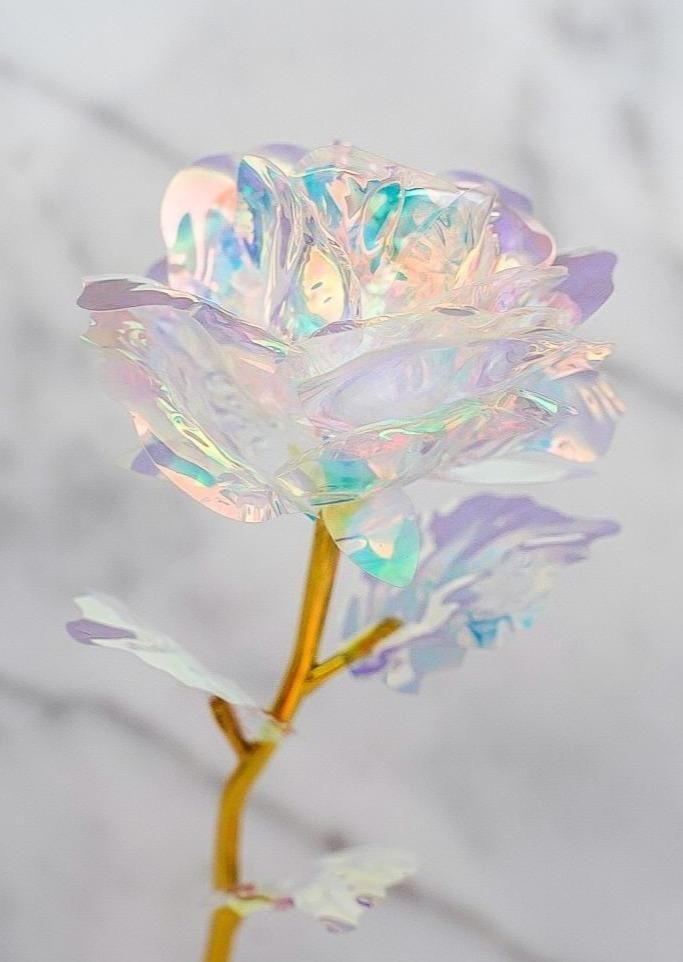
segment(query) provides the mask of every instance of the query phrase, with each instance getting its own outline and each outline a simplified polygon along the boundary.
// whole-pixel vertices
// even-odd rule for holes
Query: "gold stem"
[[[324,627],[339,559],[339,550],[322,521],[318,520],[316,525],[297,638],[290,662],[273,705],[272,713],[276,720],[285,723],[291,721],[302,699],[307,678],[315,663]]]
[[[228,907],[220,907],[213,912],[209,940],[205,956],[205,962],[225,962],[229,959],[235,935],[242,918]]]
[[[274,720],[286,726],[294,717],[303,699],[325,681],[357,659],[368,654],[377,643],[397,629],[401,623],[396,619],[388,618],[360,636],[335,655],[317,665],[317,659],[339,560],[339,550],[322,522],[318,519],[315,529],[297,637],[289,663],[270,711]],[[219,811],[214,864],[214,885],[219,892],[230,892],[240,884],[240,865],[239,856],[243,811],[248,794],[279,745],[276,741],[249,742],[243,732],[236,714],[230,705],[219,698],[212,698],[210,704],[217,722],[235,751],[239,762],[224,786]],[[214,912],[204,962],[227,962],[231,957],[235,934],[242,920],[241,915],[224,905]]]
[[[304,695],[306,680],[315,663],[328,609],[338,563],[339,550],[319,518],[316,524],[297,638],[291,658],[270,713],[278,722],[287,723],[292,719]],[[219,724],[238,754],[239,762],[224,788],[220,804],[214,863],[214,886],[219,891],[228,892],[238,884],[240,879],[239,854],[242,813],[249,791],[277,747],[276,742],[266,741],[249,745],[245,740],[232,709],[224,702],[212,700],[212,708]],[[230,908],[221,908],[213,914],[205,962],[228,962],[235,932],[241,920]]]

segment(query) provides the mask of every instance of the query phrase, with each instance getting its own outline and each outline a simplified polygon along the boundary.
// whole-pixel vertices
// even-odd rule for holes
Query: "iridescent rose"
[[[341,144],[310,151],[274,145],[242,158],[216,157],[201,161],[174,177],[162,204],[162,228],[168,255],[148,277],[110,277],[88,281],[79,302],[95,320],[86,339],[104,350],[108,383],[133,415],[142,450],[134,465],[141,471],[158,472],[210,509],[235,520],[263,521],[288,512],[321,515],[338,544],[360,567],[397,586],[410,581],[420,552],[418,528],[404,485],[424,477],[482,482],[547,480],[570,474],[600,456],[610,443],[620,403],[598,369],[610,348],[578,339],[575,328],[610,295],[614,255],[603,252],[557,255],[553,237],[533,218],[528,200],[478,175],[461,172],[435,176],[400,166]]]

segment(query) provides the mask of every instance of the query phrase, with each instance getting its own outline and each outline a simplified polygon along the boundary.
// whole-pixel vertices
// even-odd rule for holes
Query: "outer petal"
[[[558,256],[555,261],[555,265],[566,268],[569,276],[558,286],[557,291],[570,299],[577,309],[579,322],[583,321],[597,310],[611,295],[614,289],[612,275],[617,259],[615,255],[606,251],[592,251],[588,252],[574,252]]]
[[[529,445],[530,449],[543,451],[570,462],[587,463],[593,462],[606,453],[612,441],[618,419],[624,410],[623,404],[606,379],[597,371],[583,370],[546,384],[540,382],[535,386],[539,392],[548,394],[574,410],[577,414],[566,418],[547,433],[536,439]]]
[[[311,504],[324,505],[364,497],[396,483],[406,484],[435,472],[444,464],[462,464],[492,457],[519,439],[526,439],[553,424],[563,413],[561,405],[531,392],[499,391],[476,398],[470,398],[422,417],[395,423],[375,424],[346,435],[335,436],[285,466],[276,479],[293,499],[308,499]]]
[[[135,417],[147,454],[169,479],[206,505],[232,518],[261,521],[290,508],[268,479],[270,468],[285,460],[296,441],[296,423],[287,421],[289,432],[286,436],[281,417],[287,385],[278,379],[278,365],[286,348],[262,332],[189,295],[167,290],[146,282],[119,278],[89,283],[79,303],[92,310],[95,323],[86,339],[105,350],[110,387]],[[303,448],[312,442],[308,436]]]
[[[470,170],[450,170],[443,173],[443,176],[458,183],[462,182],[483,185],[489,185],[493,187],[503,203],[525,214],[531,215],[533,211],[533,205],[531,199],[525,195],[488,176]]]
[[[255,154],[266,158],[277,165],[282,171],[289,175],[294,171],[302,158],[308,153],[308,149],[297,145],[286,143],[269,143],[271,144],[260,145],[249,153]]]
[[[395,586],[404,586],[410,582],[416,569],[419,557],[420,541],[419,531],[413,506],[406,494],[401,489],[390,489],[370,499],[325,507],[322,511],[322,517],[331,535],[341,550],[360,568],[379,580]]]
[[[606,356],[608,349],[602,345],[585,343],[560,332],[534,331],[505,338],[465,341],[443,337],[402,340],[392,346],[365,354],[325,374],[302,382],[298,388],[303,410],[313,422],[326,430],[347,431],[379,423],[400,423],[417,418],[424,418],[464,401],[490,392],[529,383],[530,377],[540,372],[549,377],[558,371],[584,367]]]
[[[560,403],[565,413],[553,423],[509,445],[498,456],[472,464],[455,463],[438,471],[441,477],[470,483],[495,484],[549,482],[586,473],[588,466],[606,453],[614,436],[616,424],[624,409],[622,402],[607,380],[597,371],[583,370],[555,380],[536,380],[533,390]]]
[[[492,179],[474,173],[453,171],[449,174],[460,187],[492,190],[496,198],[484,237],[475,254],[466,265],[467,273],[461,279],[461,283],[468,283],[497,271],[517,267],[547,266],[552,264],[555,254],[555,245],[552,235],[531,215],[531,205],[524,196],[512,191]]]

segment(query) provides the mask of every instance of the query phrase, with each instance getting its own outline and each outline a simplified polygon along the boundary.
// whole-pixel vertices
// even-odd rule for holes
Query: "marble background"
[[[307,920],[274,915],[244,928],[238,962],[389,962],[629,962],[681,960],[683,935],[683,650],[680,645],[683,434],[681,430],[682,153],[683,10],[675,0],[347,0],[339,4],[320,0],[116,0],[24,0],[3,4],[0,49],[1,164],[0,323],[2,608],[0,663],[0,953],[3,962],[189,962],[200,958],[209,895],[207,885],[214,805],[228,756],[200,698],[125,657],[77,647],[62,632],[75,593],[92,586],[122,596],[143,615],[258,692],[270,691],[288,644],[310,527],[298,518],[255,527],[225,523],[163,485],[141,480],[115,466],[133,442],[126,416],[102,395],[90,355],[77,340],[85,320],[73,306],[82,274],[143,269],[158,253],[157,203],[171,171],[193,157],[278,139],[317,144],[338,137],[420,167],[476,167],[531,193],[564,246],[600,245],[620,252],[616,295],[590,326],[594,336],[619,342],[612,370],[630,410],[610,456],[593,479],[537,489],[537,497],[562,509],[619,519],[622,537],[596,546],[591,562],[569,570],[538,627],[500,652],[473,654],[461,670],[432,679],[419,699],[395,695],[370,683],[340,679],[304,709],[299,730],[259,787],[248,825],[248,873],[272,878],[339,844],[376,840],[413,849],[422,863],[418,879],[347,937],[332,937]],[[416,492],[424,504],[437,496],[431,488]]]

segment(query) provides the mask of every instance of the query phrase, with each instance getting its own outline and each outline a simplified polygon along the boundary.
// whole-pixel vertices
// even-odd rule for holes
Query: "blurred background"
[[[461,669],[429,678],[419,698],[392,693],[373,680],[338,679],[306,707],[293,737],[260,785],[248,817],[247,876],[272,880],[332,847],[375,841],[414,850],[421,863],[418,878],[348,936],[332,937],[307,918],[265,915],[243,928],[236,962],[430,962],[437,959],[479,962],[678,962],[683,941],[683,667],[680,574],[683,452],[681,368],[683,12],[675,0],[344,0],[193,0],[62,0],[3,3],[0,45],[1,158],[1,570],[3,627],[0,650],[0,956],[4,962],[189,962],[200,958],[210,900],[208,880],[215,805],[230,758],[201,698],[125,656],[78,647],[64,636],[73,596],[91,587],[123,597],[135,611],[265,698],[277,680],[294,624],[311,525],[296,517],[254,527],[223,521],[164,484],[143,480],[118,466],[134,442],[127,415],[103,395],[91,353],[78,341],[87,320],[74,306],[83,274],[143,271],[161,252],[157,208],[169,175],[194,157],[281,140],[319,145],[337,137],[419,168],[478,168],[530,194],[563,248],[599,245],[620,254],[615,296],[589,324],[589,335],[619,344],[610,370],[629,408],[611,453],[592,478],[531,492],[560,510],[619,520],[624,533],[594,547],[590,561],[567,570],[537,626],[498,652],[474,652]],[[414,492],[422,506],[437,498],[427,486]]]

